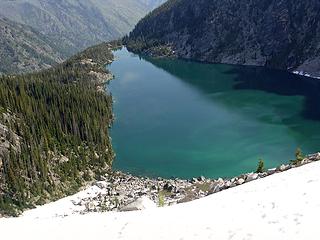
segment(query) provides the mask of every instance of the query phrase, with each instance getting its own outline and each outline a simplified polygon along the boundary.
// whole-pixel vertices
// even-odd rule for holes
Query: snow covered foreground
[[[315,162],[310,164],[248,183],[192,202],[165,208],[154,208],[142,211],[114,213],[93,213],[85,215],[74,215],[66,217],[52,217],[57,210],[63,211],[63,208],[68,208],[68,198],[59,201],[27,212],[24,216],[18,218],[0,219],[0,238],[13,240],[18,239],[30,239],[34,240],[55,239],[59,240],[70,239],[106,239],[110,240],[123,239],[151,240],[164,239],[180,240],[195,239],[211,239],[222,240],[227,239],[278,240],[320,240],[320,162]]]

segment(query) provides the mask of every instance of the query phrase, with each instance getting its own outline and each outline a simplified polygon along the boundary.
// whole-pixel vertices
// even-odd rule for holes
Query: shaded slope
[[[320,76],[320,2],[316,0],[301,1],[297,0],[266,1],[250,0],[241,1],[233,0],[201,0],[197,1],[187,0],[170,0],[140,21],[130,35],[128,45],[134,51],[147,53],[155,55],[159,55],[158,47],[164,45],[171,48],[178,57],[218,63],[223,63],[264,66],[275,68],[295,70],[307,72],[314,76]]]

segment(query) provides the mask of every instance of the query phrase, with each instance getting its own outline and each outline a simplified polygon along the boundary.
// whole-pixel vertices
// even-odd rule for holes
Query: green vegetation
[[[172,194],[167,191],[163,190],[161,191],[159,191],[158,195],[158,199],[159,207],[164,207],[165,205],[165,198],[166,196],[170,196]]]
[[[163,193],[159,192],[159,200],[158,198],[159,203],[159,207],[164,207],[165,203],[165,197]]]
[[[265,172],[265,164],[263,160],[261,159],[260,158],[257,168],[256,173],[261,173]]]
[[[207,182],[203,183],[197,183],[195,184],[197,188],[204,192],[208,192],[211,188],[211,184]]]
[[[297,148],[295,152],[295,158],[296,156],[295,160],[292,160],[291,163],[295,165],[296,165],[301,163],[305,157],[303,154],[302,150],[299,148]]]
[[[128,37],[124,37],[124,39],[123,40],[127,47],[131,52],[137,53],[141,53],[154,57],[170,57],[174,56],[174,53],[171,46],[168,44],[162,43],[156,40],[152,40],[146,41],[142,38],[138,38],[134,40],[130,40]]]
[[[101,79],[96,79],[90,72],[104,72],[104,63],[111,60],[113,56],[111,50],[118,46],[117,41],[110,44],[102,44],[84,51],[62,64],[48,70],[32,74],[12,76],[0,76],[0,123],[9,129],[6,135],[1,137],[3,142],[8,142],[8,149],[4,148],[0,153],[0,214],[9,215],[19,214],[18,210],[58,198],[77,191],[79,187],[110,168],[114,156],[108,133],[108,127],[112,121],[112,97],[98,90],[96,85],[101,84]],[[81,61],[92,58],[96,64],[86,64]]]
[[[149,21],[163,15],[166,17],[163,19],[170,19],[172,16],[165,16],[168,11],[172,8],[177,7],[183,0],[168,0],[158,7],[152,11],[139,21],[136,27],[130,34],[130,36],[126,36],[123,38],[123,42],[129,50],[135,53],[143,53],[152,56],[171,56],[173,53],[170,44],[166,41],[161,38],[164,32],[158,31],[153,31],[152,34],[146,31],[144,33],[144,28],[153,28],[149,25]]]

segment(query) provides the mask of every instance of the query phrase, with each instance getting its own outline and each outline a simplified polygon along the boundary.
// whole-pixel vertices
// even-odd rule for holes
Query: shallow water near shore
[[[206,64],[181,60],[142,58],[129,52],[124,48],[115,52],[116,60],[108,68],[116,77],[107,87],[114,97],[114,113],[116,118],[111,131],[112,143],[117,156],[114,162],[113,168],[137,175],[188,178],[202,175],[210,178],[223,177],[230,177],[255,170],[259,159],[263,159],[268,167],[275,167],[294,158],[295,149],[299,147],[306,153],[319,152],[320,138],[320,81],[290,74],[285,72],[254,67],[245,67],[217,64]]]

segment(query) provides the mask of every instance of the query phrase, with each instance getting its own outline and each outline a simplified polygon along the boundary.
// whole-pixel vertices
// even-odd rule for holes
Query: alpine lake
[[[116,157],[113,165],[114,169],[138,175],[154,177],[171,177],[188,178],[202,176],[211,178],[230,177],[256,170],[259,159],[263,159],[267,168],[276,167],[295,158],[295,152],[298,147],[306,154],[320,151],[320,80],[298,76],[287,72],[257,67],[248,67],[218,64],[210,64],[174,59],[147,58],[133,54],[123,48],[114,52],[116,60],[106,67],[116,76],[105,88],[112,93],[114,100],[114,110],[115,120],[111,130],[112,141]]]

